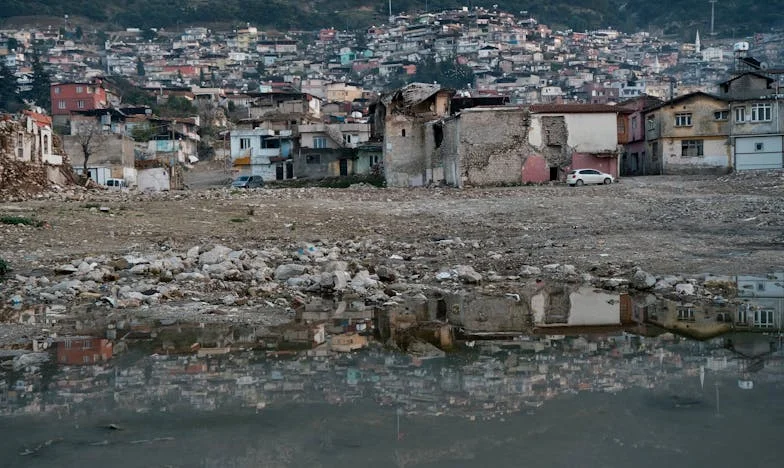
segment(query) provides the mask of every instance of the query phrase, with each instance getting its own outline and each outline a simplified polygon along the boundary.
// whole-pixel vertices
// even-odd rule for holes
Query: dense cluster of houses
[[[248,352],[225,355],[192,355],[135,354],[116,362],[105,362],[103,358],[113,352],[103,339],[61,341],[57,351],[58,366],[28,366],[17,371],[13,380],[0,380],[0,415],[53,414],[77,416],[100,411],[220,411],[241,406],[250,412],[296,403],[341,405],[371,400],[382,406],[403,408],[407,417],[442,414],[464,417],[497,417],[512,412],[533,410],[560,396],[582,392],[618,392],[628,388],[659,389],[676,380],[691,379],[697,387],[702,372],[722,381],[737,380],[747,388],[757,382],[776,381],[784,365],[780,343],[758,334],[750,341],[736,340],[736,351],[728,350],[726,339],[703,342],[684,340],[668,335],[651,338],[617,332],[578,336],[549,335],[501,343],[478,343],[472,358],[424,361],[394,352],[377,349],[361,353],[343,354],[337,359],[311,350],[281,358]]]
[[[78,168],[86,137],[98,132],[89,162],[93,172],[104,171],[142,189],[178,188],[176,169],[199,161],[202,126],[221,128],[220,137],[209,142],[214,157],[226,160],[234,175],[260,175],[267,181],[383,173],[389,186],[413,186],[439,182],[455,186],[557,181],[573,168],[594,168],[617,176],[784,168],[784,125],[780,120],[782,75],[767,64],[783,62],[780,34],[759,34],[748,42],[714,41],[704,47],[696,30],[694,43],[665,42],[647,33],[625,34],[610,29],[587,32],[555,31],[531,18],[483,8],[463,9],[390,17],[388,23],[358,33],[338,30],[266,32],[251,26],[223,32],[202,28],[168,31],[129,30],[110,33],[100,48],[74,36],[68,29],[0,31],[0,55],[19,78],[20,89],[29,85],[29,49],[38,40],[52,45],[43,59],[54,73],[51,94],[53,127],[64,134],[64,150]],[[175,119],[153,115],[150,108],[126,100],[110,79],[118,74],[140,85],[162,102],[177,96],[198,105],[199,116]],[[474,72],[474,85],[454,91],[427,82],[390,90],[390,84],[407,82],[426,61],[455,61]],[[3,48],[4,38],[18,45],[18,49]]]

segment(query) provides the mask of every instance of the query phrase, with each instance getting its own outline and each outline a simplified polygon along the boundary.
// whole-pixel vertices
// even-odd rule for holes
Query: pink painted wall
[[[618,177],[617,158],[615,157],[597,157],[591,154],[583,153],[573,153],[572,158],[572,164],[570,169],[595,169],[609,174],[616,178]]]
[[[543,156],[533,154],[528,156],[522,170],[522,181],[525,183],[531,183],[548,182],[550,179],[550,170],[546,160]]]

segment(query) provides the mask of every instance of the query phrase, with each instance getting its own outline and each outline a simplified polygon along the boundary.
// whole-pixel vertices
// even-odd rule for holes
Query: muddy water
[[[479,296],[444,292],[411,298],[403,304],[367,308],[364,304],[314,300],[296,311],[295,324],[278,329],[227,323],[140,322],[129,316],[73,316],[58,307],[6,310],[2,316],[9,326],[45,325],[52,334],[35,339],[35,350],[0,350],[0,457],[2,466],[176,466],[180,467],[339,466],[358,461],[368,465],[397,467],[554,466],[777,466],[784,452],[778,440],[784,417],[784,336],[781,332],[781,297],[760,297],[692,302],[646,295],[622,295],[578,285],[540,285],[513,295]],[[449,352],[416,357],[384,345],[409,330],[433,331],[432,324],[455,331]],[[350,354],[330,349],[330,336],[362,335],[369,345]],[[310,343],[313,322],[322,324],[328,340],[317,347]]]
[[[138,339],[107,362],[96,365],[58,365],[65,350],[55,351],[49,361],[21,366],[3,366],[0,390],[0,449],[4,466],[210,466],[338,466],[357,460],[380,466],[565,466],[687,466],[752,462],[756,466],[772,465],[783,453],[777,441],[784,414],[784,362],[780,334],[734,333],[700,343],[668,333],[648,338],[620,331],[570,336],[528,336],[518,340],[479,341],[439,359],[420,360],[376,346],[350,354],[331,354],[310,350],[283,354],[256,350],[201,356],[195,353],[171,355],[155,354],[155,340]],[[755,434],[739,445],[738,434]],[[751,354],[738,354],[735,347],[751,350]]]

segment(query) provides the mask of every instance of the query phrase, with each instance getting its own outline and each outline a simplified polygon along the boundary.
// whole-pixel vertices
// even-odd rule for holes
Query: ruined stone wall
[[[55,184],[63,186],[75,184],[75,180],[71,166],[67,158],[64,158],[62,164],[55,166],[41,163],[40,161],[23,161],[18,159],[16,141],[18,134],[26,132],[26,127],[19,121],[8,120],[0,122],[0,200],[21,200],[49,190]],[[63,154],[61,140],[55,136],[52,142],[52,154]]]
[[[427,182],[426,176],[429,158],[425,153],[425,136],[424,121],[415,117],[398,114],[394,114],[387,117],[385,128],[384,149],[384,167],[387,186],[394,187],[423,186]]]
[[[460,122],[460,118],[452,118],[444,121],[442,126],[443,138],[440,145],[436,150],[438,156],[442,162],[444,182],[448,185],[458,187],[462,187],[464,182],[462,178],[462,171],[461,167],[459,138]]]
[[[459,148],[462,176],[468,185],[488,185],[522,183],[522,169],[527,157],[537,151],[528,143],[529,117],[527,109],[519,108],[494,108],[490,109],[467,109],[460,115],[459,136]]]

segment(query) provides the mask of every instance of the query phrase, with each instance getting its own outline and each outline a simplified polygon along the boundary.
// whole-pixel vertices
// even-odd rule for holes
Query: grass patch
[[[230,222],[237,223],[247,222],[249,220],[246,218],[232,218],[231,217]]]
[[[0,219],[0,223],[4,224],[13,225],[26,225],[30,226],[39,227],[44,224],[40,221],[28,217],[12,216],[2,216]]]

